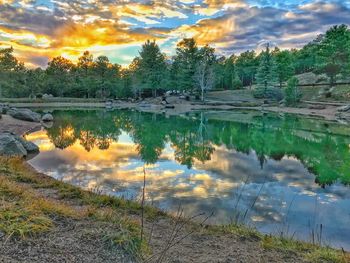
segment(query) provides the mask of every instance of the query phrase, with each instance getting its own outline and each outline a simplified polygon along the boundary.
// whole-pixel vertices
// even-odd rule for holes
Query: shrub
[[[301,100],[302,94],[298,87],[299,81],[296,77],[290,78],[287,84],[287,88],[285,90],[285,94],[286,104],[289,105],[296,105]]]
[[[259,88],[255,89],[253,94],[255,98],[256,98],[263,99],[261,98],[268,99],[277,101],[281,101],[282,100],[284,96],[282,91],[280,88],[274,87],[268,87],[270,88],[263,89]]]
[[[232,87],[234,90],[239,89],[241,89],[243,87],[243,83],[242,82],[239,78],[234,78],[236,79],[233,79],[232,83]]]

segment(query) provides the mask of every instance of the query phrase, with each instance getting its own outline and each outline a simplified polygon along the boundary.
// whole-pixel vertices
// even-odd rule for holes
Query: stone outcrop
[[[44,122],[52,122],[54,119],[52,115],[53,114],[47,113],[43,115],[42,120]]]
[[[39,151],[39,147],[33,143],[31,142],[26,141],[24,138],[9,132],[3,132],[5,133],[0,133],[0,155],[7,156],[14,156],[25,157],[29,155],[27,154],[32,154],[40,152]]]
[[[33,122],[40,122],[41,120],[41,115],[32,111],[33,110],[27,109],[20,109],[12,108],[8,110],[7,114],[11,116],[16,119]]]
[[[339,112],[350,112],[350,105],[345,105],[347,106],[343,106],[337,109]]]

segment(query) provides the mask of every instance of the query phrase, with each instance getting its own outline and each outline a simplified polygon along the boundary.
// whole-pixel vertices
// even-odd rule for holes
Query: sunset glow
[[[321,1],[315,0],[296,1],[292,0],[285,1],[227,0],[124,0],[110,1],[90,0],[86,1],[48,0],[1,0],[0,5],[0,47],[13,46],[19,59],[25,62],[27,66],[46,66],[49,59],[55,56],[61,55],[74,61],[85,50],[91,51],[95,56],[102,55],[107,55],[112,62],[128,65],[138,53],[141,44],[148,39],[155,39],[166,54],[172,55],[177,42],[184,37],[194,37],[200,45],[209,44],[216,48],[218,53],[227,55],[233,52],[237,53],[250,49],[257,49],[268,41],[283,48],[299,47],[315,38],[315,36],[335,24],[350,24],[350,1],[336,0]]]

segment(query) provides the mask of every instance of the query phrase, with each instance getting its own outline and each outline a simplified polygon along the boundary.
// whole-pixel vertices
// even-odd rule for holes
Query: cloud
[[[114,55],[110,60],[122,63],[129,63],[121,55],[129,57],[137,53],[137,46],[148,39],[155,39],[169,54],[171,48],[183,37],[194,37],[200,45],[210,44],[223,54],[239,53],[248,49],[259,49],[261,43],[271,42],[283,48],[300,47],[315,38],[317,34],[325,32],[330,26],[343,23],[350,24],[350,6],[343,1],[337,0],[320,1],[314,0],[305,0],[302,4],[292,0],[285,1],[225,0],[92,0],[87,1],[75,0],[54,0],[46,1],[20,0],[0,0],[0,46],[14,46],[17,55],[21,56],[29,64],[38,61],[44,61],[54,56],[62,54],[74,61],[83,50],[91,50],[109,56]],[[30,59],[29,56],[40,57],[44,59]],[[125,53],[117,53],[121,50]]]
[[[266,42],[270,42],[285,48],[299,47],[312,40],[319,34],[324,32],[330,27],[334,25],[343,23],[350,24],[350,9],[344,5],[337,3],[315,2],[303,5],[299,5],[296,9],[290,10],[281,9],[274,7],[259,7],[241,6],[234,8],[230,8],[225,11],[219,16],[200,20],[196,24],[183,26],[175,30],[194,37],[201,44],[211,44],[225,53],[235,52],[239,53],[248,49],[255,49],[259,47],[259,43]]]

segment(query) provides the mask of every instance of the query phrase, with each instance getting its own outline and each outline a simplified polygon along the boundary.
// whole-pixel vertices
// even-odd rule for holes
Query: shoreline
[[[194,111],[207,110],[221,110],[225,111],[244,110],[249,110],[263,112],[269,112],[291,114],[321,118],[330,121],[348,120],[346,122],[350,123],[350,113],[342,113],[338,112],[339,106],[329,105],[325,105],[325,109],[309,108],[303,107],[305,108],[284,107],[263,105],[261,106],[233,106],[224,103],[220,105],[212,105],[209,103],[205,104],[182,101],[183,103],[173,104],[174,108],[166,108],[162,105],[149,103],[146,105],[140,105],[139,103],[123,102],[116,103],[111,106],[106,106],[106,103],[96,102],[91,103],[71,102],[54,102],[32,103],[10,103],[11,107],[23,108],[52,109],[66,109],[68,108],[85,110],[90,109],[106,109],[110,110],[125,109],[135,109],[143,112],[160,113],[165,113],[171,115],[183,114]]]

